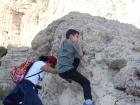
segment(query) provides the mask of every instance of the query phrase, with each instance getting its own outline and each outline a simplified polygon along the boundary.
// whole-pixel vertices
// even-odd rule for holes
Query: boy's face
[[[70,40],[73,42],[77,42],[79,38],[79,34],[75,34],[70,36]]]

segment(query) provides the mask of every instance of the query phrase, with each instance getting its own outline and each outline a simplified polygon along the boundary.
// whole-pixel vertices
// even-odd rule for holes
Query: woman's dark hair
[[[79,33],[79,32],[73,29],[69,29],[66,33],[66,38],[69,39],[70,35],[80,34]]]
[[[57,58],[55,56],[51,55],[45,56],[43,55],[39,57],[39,60],[46,62],[48,62],[52,65],[50,66],[54,68],[57,63]]]
[[[48,61],[47,56],[46,56],[43,55],[39,57],[39,60],[44,61],[44,62]]]

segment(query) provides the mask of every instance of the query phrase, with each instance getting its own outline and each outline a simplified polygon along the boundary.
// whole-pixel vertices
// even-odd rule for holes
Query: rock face
[[[139,105],[140,99],[139,100],[140,92],[140,87],[139,83],[140,73],[140,53],[139,49],[140,43],[140,30],[133,26],[128,24],[123,24],[117,21],[112,20],[108,20],[104,18],[89,15],[89,14],[80,13],[76,12],[73,12],[51,23],[48,27],[43,30],[39,32],[32,42],[32,47],[34,51],[37,55],[46,54],[52,54],[56,56],[58,51],[59,45],[64,38],[65,38],[65,34],[68,29],[72,28],[78,30],[80,33],[80,42],[82,46],[85,54],[79,67],[78,70],[91,81],[92,93],[94,99],[98,105]],[[81,87],[76,83],[74,82],[71,84],[66,83],[65,81],[58,76],[53,76],[49,73],[41,83],[43,87],[40,93],[40,95],[43,101],[44,105],[81,105],[83,101],[83,95]]]
[[[10,43],[16,46],[12,47],[8,47],[8,52],[6,56],[1,59],[0,74],[2,74],[0,80],[4,80],[12,66],[13,66],[27,59],[30,54],[30,48],[23,47],[19,48],[18,46],[30,46],[32,38],[32,47],[34,51],[35,55],[48,54],[52,54],[56,56],[58,51],[59,45],[64,38],[67,30],[71,28],[77,29],[80,33],[80,42],[84,50],[85,54],[79,67],[78,70],[84,75],[91,81],[92,93],[94,99],[98,105],[139,105],[140,101],[140,87],[139,83],[140,73],[140,30],[135,27],[140,27],[139,4],[139,0],[95,0],[72,0],[68,1],[64,0],[2,0],[5,2],[4,4],[0,3],[0,25],[0,45],[8,46],[6,45]],[[40,96],[44,104],[45,105],[81,105],[83,101],[83,95],[81,87],[77,83],[73,82],[71,85],[67,83],[57,75],[53,76],[50,74],[48,74],[41,83],[43,88],[40,92]],[[5,87],[8,85],[4,83],[0,86]],[[82,13],[75,12],[67,14],[72,11],[78,11]],[[123,24],[119,22],[128,23],[128,24]],[[38,33],[37,37],[35,35]],[[133,24],[133,26],[129,24]],[[108,20],[113,19],[115,20]]]
[[[30,48],[26,47],[20,47],[22,48],[18,47],[14,47],[10,46],[9,48],[8,46],[8,51],[6,55],[7,56],[5,56],[1,58],[0,59],[0,64],[1,62],[0,69],[0,75],[1,73],[0,80],[0,89],[2,84],[7,84],[8,88],[11,83],[13,84],[12,81],[8,80],[10,79],[10,72],[9,72],[12,68],[13,67],[16,65],[19,65],[20,64],[28,58],[30,59],[34,59],[31,53],[32,53],[32,50]]]
[[[18,46],[22,46],[22,45],[26,46],[30,46],[31,41],[38,32],[46,27],[53,21],[67,14],[72,11],[77,11],[83,13],[88,13],[94,16],[98,16],[107,18],[108,19],[112,19],[120,21],[120,22],[132,24],[138,27],[140,27],[140,16],[138,15],[139,11],[139,5],[140,1],[138,0],[126,0],[128,1],[122,0],[103,0],[105,1],[99,0],[72,0],[68,1],[64,0],[1,0],[0,7],[0,13],[1,11],[0,18],[0,25],[1,23],[0,30],[0,39],[2,39],[0,43],[0,45],[4,45],[7,46],[7,44],[10,44]]]

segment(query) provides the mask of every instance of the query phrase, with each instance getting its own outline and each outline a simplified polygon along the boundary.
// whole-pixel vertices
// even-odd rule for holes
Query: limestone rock
[[[6,47],[9,44],[13,44],[17,46],[21,46],[22,45],[27,46],[31,46],[31,42],[32,40],[38,32],[46,27],[53,21],[69,13],[69,12],[76,11],[83,13],[88,13],[94,16],[98,16],[107,18],[108,19],[112,19],[120,21],[120,22],[132,24],[138,27],[140,27],[140,16],[136,14],[139,12],[139,0],[131,0],[127,1],[121,0],[122,1],[111,0],[113,1],[107,0],[102,1],[98,0],[73,0],[69,1],[63,0],[16,0],[1,0],[0,6],[0,10],[1,14],[0,15],[0,22],[1,26],[0,27],[0,31],[2,30],[1,34],[6,34],[6,39],[5,36],[1,43],[0,44],[3,45],[3,42]]]
[[[58,49],[61,42],[65,37],[65,34],[68,29],[73,28],[80,32],[80,38],[79,43],[81,43],[85,53],[78,70],[91,81],[92,92],[93,98],[98,105],[125,105],[129,104],[133,105],[137,105],[140,100],[136,95],[139,96],[139,69],[135,70],[130,67],[129,65],[135,64],[139,62],[140,54],[139,52],[135,52],[132,48],[135,47],[134,43],[138,46],[140,42],[139,37],[140,30],[133,26],[128,24],[123,24],[117,21],[112,20],[108,20],[104,18],[93,16],[87,14],[76,12],[72,12],[67,15],[53,22],[46,28],[37,34],[37,36],[33,39],[32,44],[32,49],[39,54],[51,54],[57,56]],[[70,105],[81,105],[83,101],[83,97],[81,87],[75,83],[69,86],[64,86],[66,85],[65,81],[58,76],[55,77],[50,75],[45,77],[45,79],[41,83],[43,86],[43,90],[41,90],[40,95],[45,105],[63,105],[61,104]],[[112,69],[118,69],[117,71]],[[133,80],[129,82],[127,80]],[[123,90],[125,87],[126,91]],[[134,99],[136,101],[131,101]],[[121,88],[122,90],[118,89]],[[129,95],[125,94],[128,93]]]
[[[119,89],[128,93],[129,94],[131,94],[135,96],[140,96],[140,65],[139,67],[140,63],[136,63],[138,64],[132,64],[124,68],[118,73],[116,75],[114,78],[114,86]]]
[[[2,64],[0,67],[1,80],[3,81],[5,77],[8,77],[9,70],[16,64],[18,64],[22,62],[29,57],[30,54],[33,54],[32,58],[43,54],[52,54],[57,56],[59,45],[65,36],[65,32],[70,28],[74,28],[81,32],[80,43],[82,44],[85,54],[79,67],[78,70],[84,75],[91,81],[92,93],[97,104],[98,105],[139,105],[140,99],[135,96],[139,96],[139,70],[136,64],[140,62],[140,30],[135,27],[140,27],[140,15],[138,15],[139,11],[139,0],[127,0],[129,1],[121,0],[111,0],[113,1],[105,0],[38,0],[1,0],[0,7],[0,25],[0,45],[8,46],[8,44],[12,44],[16,46],[8,48],[8,54],[0,60]],[[43,85],[43,89],[41,90],[40,95],[44,105],[82,105],[83,99],[82,90],[78,84],[74,83],[68,84],[57,76],[47,75],[41,83]],[[32,45],[33,51],[30,52],[30,48],[23,48],[18,46],[30,46],[33,38]],[[82,13],[73,13],[67,14],[72,11],[78,11]],[[7,86],[4,82],[2,86]],[[121,24],[123,23],[130,23],[128,24]],[[35,35],[38,33],[37,37]],[[63,16],[63,18],[59,18]],[[135,26],[129,25],[131,24]],[[66,16],[64,15],[69,14]]]
[[[124,59],[116,59],[112,60],[108,60],[111,62],[106,62],[106,63],[110,69],[119,70],[127,65],[127,61]]]

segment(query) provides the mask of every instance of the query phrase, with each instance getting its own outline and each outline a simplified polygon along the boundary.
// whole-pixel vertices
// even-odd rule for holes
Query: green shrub
[[[4,47],[0,46],[0,58],[7,54],[7,49]]]

